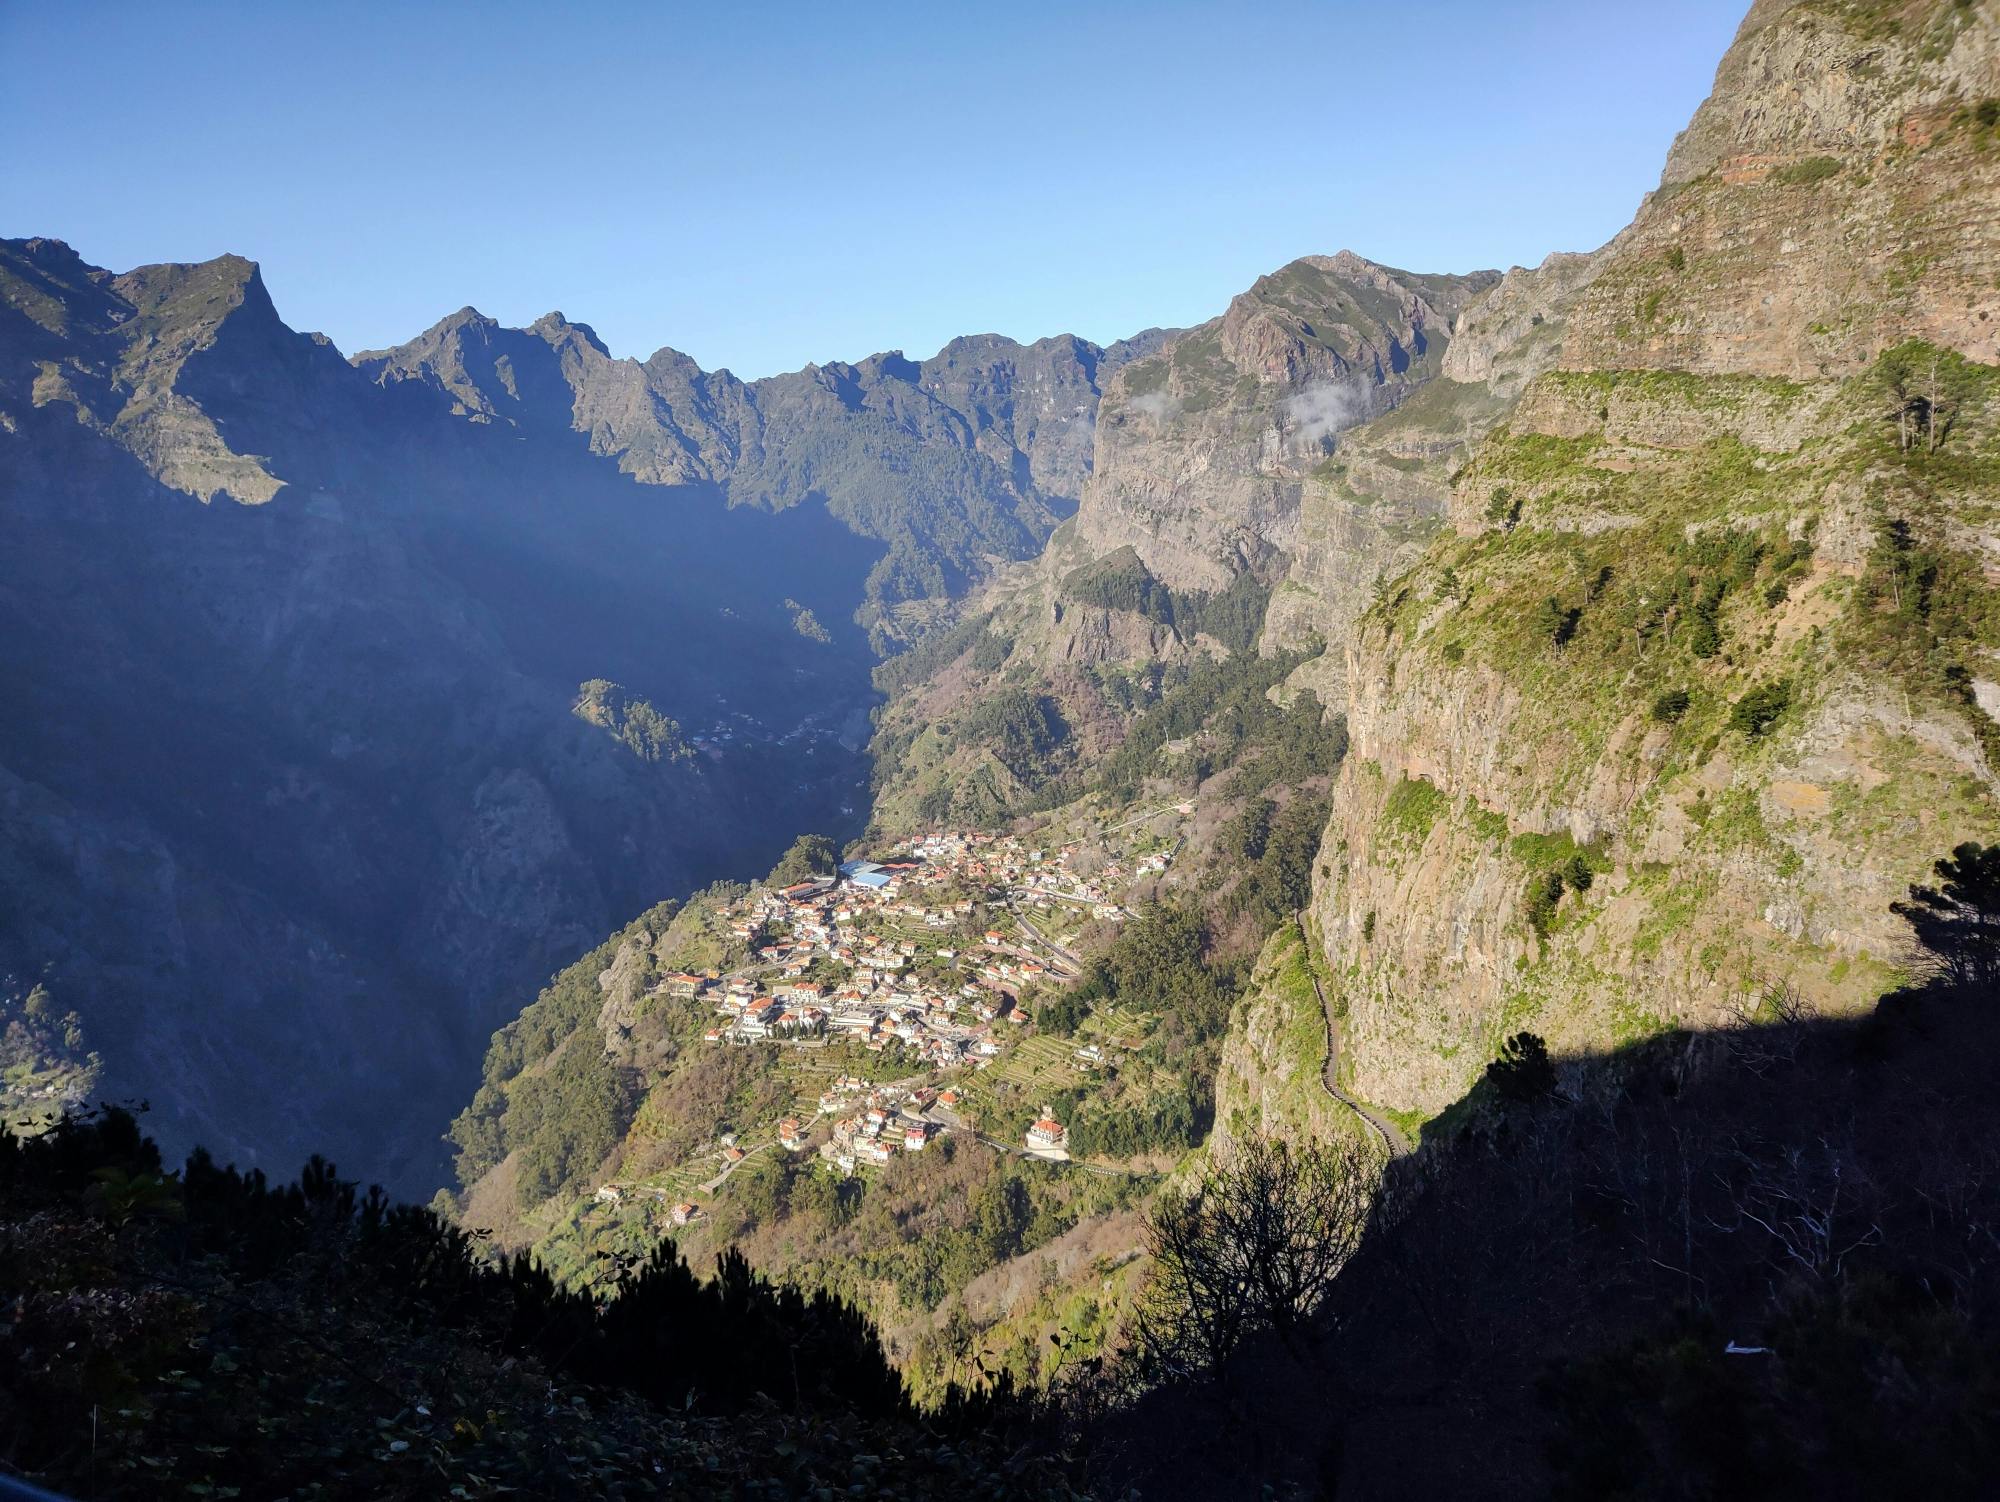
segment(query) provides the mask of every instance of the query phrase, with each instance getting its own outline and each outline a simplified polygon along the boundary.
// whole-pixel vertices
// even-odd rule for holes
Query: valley
[[[807,1036],[767,1052],[917,1047],[904,1063],[831,1065],[838,1089],[781,1069],[727,1100],[789,1142],[679,1201],[689,1223],[626,1204],[620,1175],[655,1150],[642,1104],[597,1169],[518,1225],[488,1221],[573,1276],[614,1276],[619,1259],[662,1231],[701,1251],[743,1246],[760,1266],[839,1292],[869,1311],[917,1392],[936,1392],[957,1369],[937,1333],[992,1373],[1047,1384],[1068,1362],[1106,1358],[1135,1318],[1135,1261],[1061,1249],[1092,1237],[1137,1251],[1132,1211],[1265,1135],[1346,1145],[1392,1178],[1492,1124],[1481,1083],[1528,1034],[1555,1058],[1588,1060],[1785,1016],[1856,1020],[1912,974],[1904,922],[1890,910],[1959,839],[2000,838],[1991,742],[1991,427],[1959,419],[1937,449],[1909,437],[1913,371],[1934,371],[1953,414],[1993,411],[1990,287],[1966,247],[1996,227],[1911,206],[1946,155],[1977,182],[1994,167],[1960,122],[1913,145],[1887,126],[1873,163],[1810,180],[1731,153],[1729,89],[1767,86],[1757,66],[1810,72],[1837,56],[1836,23],[1809,6],[1752,24],[1632,228],[1595,253],[1502,276],[1425,278],[1348,255],[1304,259],[1123,367],[1107,385],[1079,506],[1036,558],[999,568],[913,648],[881,668],[866,837],[847,856],[929,883],[940,829],[986,831],[1064,859],[1174,808],[1170,866],[1054,943],[1019,944],[1019,888],[979,871],[944,913],[913,900],[890,969],[842,952],[838,903],[802,931],[832,936],[808,997],[725,995],[709,1048],[745,1036],[738,1001]],[[1891,225],[1914,282],[1825,285],[1828,306],[1861,307],[1902,341],[1854,341],[1835,321],[1810,353],[1744,334],[1744,236],[1779,235],[1778,268],[1836,223]],[[1075,1159],[1135,1174],[1112,1199],[1028,1183],[1026,1234],[994,1236],[986,1200],[1037,1116]],[[1910,101],[1993,65],[1992,37],[1958,24],[1949,66],[1911,53],[1896,76]],[[901,980],[906,1010],[851,1009],[854,974]],[[1137,1008],[1109,977],[1121,964],[1171,976]],[[992,1019],[961,1001],[999,984],[1009,993]],[[628,1006],[611,966],[598,1027]],[[769,889],[724,910],[784,914]],[[642,1065],[633,1093],[686,1088]],[[1962,297],[1943,344],[1941,314],[1914,310]],[[1006,1278],[1016,1298],[986,1302],[979,1287]]]
[[[2000,23],[1988,0],[1757,0],[1631,223],[1602,247],[1500,272],[1413,274],[1340,250],[1262,275],[1206,322],[1113,342],[980,336],[747,382],[668,350],[630,361],[559,313],[517,330],[465,308],[400,347],[348,356],[283,324],[249,261],[101,271],[50,239],[0,243],[0,489],[19,545],[0,557],[0,694],[1,1103],[34,1127],[0,1157],[37,1246],[73,1221],[169,1265],[180,1213],[220,1268],[207,1311],[253,1291],[301,1321],[349,1246],[369,1331],[413,1398],[379,1421],[475,1495],[632,1475],[624,1460],[553,1458],[512,1418],[545,1403],[714,1492],[890,1494],[925,1465],[939,1495],[1979,1496],[2000,1472],[1995,1040],[2000,917]],[[57,1127],[63,1109],[138,1095],[151,1111]],[[311,1152],[429,1212],[362,1197]],[[158,1415],[133,1410],[115,1442],[132,1459]]]
[[[556,317],[513,331],[466,310],[402,348],[349,359],[283,324],[254,264],[237,258],[112,275],[42,238],[0,252],[0,472],[13,532],[0,601],[10,642],[4,672],[0,964],[11,1005],[42,985],[103,1044],[94,1090],[150,1106],[163,1141],[281,1165],[323,1149],[411,1193],[428,1193],[443,1171],[437,1143],[512,995],[657,898],[769,863],[801,826],[849,832],[865,817],[865,726],[877,650],[998,558],[1031,551],[1075,492],[1098,374],[1124,356],[1075,341],[961,340],[925,367],[893,356],[744,387],[664,351],[648,363],[612,360],[588,329]],[[928,512],[897,504],[917,471]]]

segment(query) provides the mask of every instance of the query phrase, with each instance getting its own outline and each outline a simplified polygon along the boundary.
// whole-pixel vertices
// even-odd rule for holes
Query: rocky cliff
[[[1089,471],[1101,387],[1122,364],[1151,350],[1165,335],[1155,331],[1104,349],[1069,335],[1025,345],[994,335],[959,338],[920,363],[893,352],[745,383],[726,370],[708,373],[677,351],[664,348],[643,361],[613,358],[592,330],[553,312],[526,329],[507,329],[467,307],[402,347],[355,356],[356,367],[383,386],[427,393],[454,416],[582,445],[646,486],[713,485],[729,503],[779,511],[811,502],[887,550],[867,580],[867,622],[882,642],[899,637],[898,614],[924,621],[924,604],[962,591],[1000,562],[1031,556],[1077,500]]]
[[[1174,590],[1219,590],[1245,570],[1269,577],[1293,546],[1300,499],[1312,473],[1335,454],[1339,434],[1395,407],[1440,371],[1454,316],[1495,279],[1490,272],[1463,277],[1411,275],[1345,253],[1304,258],[1258,281],[1221,315],[1119,373],[1102,412],[1095,467],[1077,521],[1077,541],[1096,557],[1130,545],[1153,574]]]
[[[1498,330],[1493,351],[1459,346],[1462,391],[1505,403],[1516,371],[1528,371],[1516,404],[1449,484],[1451,530],[1387,586],[1339,652],[1352,745],[1321,856],[1314,910],[1348,1015],[1342,1063],[1357,1094],[1389,1107],[1432,1114],[1460,1096],[1507,1033],[1532,1027],[1560,1051],[1622,1045],[1671,1026],[1712,1027],[1792,997],[1820,1010],[1858,1010],[1896,980],[1901,938],[1888,906],[1952,844],[2000,831],[1992,760],[1995,554],[1988,519],[2000,447],[1994,336],[1996,26],[1980,5],[1758,4],[1632,228],[1587,263],[1558,318],[1523,319],[1501,303],[1529,289],[1505,284],[1462,322]]]
[[[979,790],[950,806],[955,817],[994,817],[1021,788],[988,765],[982,748],[939,744],[934,728],[1006,682],[1045,694],[1073,733],[1072,760],[1086,765],[1117,742],[1132,705],[1119,682],[1256,644],[1267,591],[1277,588],[1264,643],[1269,650],[1339,637],[1367,602],[1374,578],[1394,562],[1407,562],[1444,518],[1445,488],[1433,471],[1500,405],[1475,386],[1483,405],[1462,417],[1426,395],[1449,363],[1452,321],[1502,280],[1493,273],[1435,277],[1401,272],[1347,253],[1296,260],[1236,297],[1224,314],[1132,358],[1110,378],[1096,424],[1095,451],[1075,517],[1057,529],[1034,562],[1000,570],[967,600],[960,636],[933,643],[930,670],[903,683],[878,740],[878,816],[889,828],[919,823],[917,803],[936,814],[948,788]],[[1409,439],[1391,436],[1385,414],[1407,414]],[[1337,690],[1337,676],[1316,669],[1323,694]]]

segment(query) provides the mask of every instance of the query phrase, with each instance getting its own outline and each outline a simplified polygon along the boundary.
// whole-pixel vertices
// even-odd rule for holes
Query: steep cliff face
[[[1096,462],[1077,520],[1078,544],[1097,557],[1131,546],[1153,574],[1175,590],[1214,591],[1245,570],[1271,578],[1294,546],[1300,501],[1309,476],[1335,453],[1338,434],[1392,409],[1439,372],[1455,314],[1496,279],[1490,272],[1464,277],[1411,275],[1344,253],[1295,261],[1237,297],[1223,316],[1176,338],[1164,350],[1121,371],[1100,415]]]
[[[1566,326],[1562,362],[1568,368],[1670,369],[1802,378],[1851,374],[1899,339],[1917,336],[1989,364],[2000,359],[2000,158],[1993,153],[1991,120],[1979,112],[2000,73],[2000,32],[1991,5],[1867,0],[1790,4],[1755,5],[1717,73],[1714,92],[1672,148],[1661,181]]]
[[[1455,321],[1435,378],[1391,412],[1343,434],[1334,456],[1311,472],[1301,490],[1298,521],[1283,580],[1274,594],[1265,629],[1266,650],[1346,642],[1381,580],[1413,565],[1448,515],[1453,479],[1475,444],[1510,412],[1532,380],[1552,366],[1558,357],[1568,309],[1606,264],[1610,247],[1593,255],[1552,255],[1536,268],[1513,268],[1464,306]],[[1336,647],[1301,667],[1294,680],[1336,705],[1345,691],[1344,656]]]
[[[1365,613],[1341,655],[1352,747],[1323,849],[1314,909],[1348,1014],[1342,1062],[1355,1093],[1389,1107],[1433,1113],[1461,1095],[1506,1033],[1532,1027],[1560,1050],[1623,1043],[1672,1025],[1713,1027],[1782,987],[1827,1011],[1861,1008],[1894,981],[1902,938],[1888,905],[1950,845],[2000,830],[1990,752],[1996,559],[1989,518],[2000,438],[1992,315],[1999,154],[1980,104],[2000,92],[1993,19],[1981,6],[1770,4],[1756,7],[1637,222],[1588,264],[1561,317],[1527,325],[1525,356],[1463,351],[1457,373],[1494,391],[1511,363],[1532,378],[1450,487],[1451,529]],[[1464,321],[1522,336],[1506,285]]]
[[[1298,926],[1289,923],[1268,941],[1230,1023],[1216,1079],[1217,1112],[1210,1149],[1226,1155],[1231,1144],[1262,1136],[1293,1142],[1345,1140],[1362,1129],[1353,1114],[1328,1093],[1322,1083],[1329,1037],[1326,1015],[1313,982],[1310,942]]]
[[[937,642],[938,661],[900,687],[882,722],[877,813],[888,828],[918,823],[919,783],[931,791],[927,811],[990,816],[1010,805],[981,748],[953,745],[935,729],[1003,684],[1030,687],[1056,705],[1072,733],[1071,761],[1086,765],[1114,745],[1152,674],[1255,645],[1261,629],[1267,651],[1333,639],[1364,606],[1377,575],[1414,555],[1445,515],[1444,456],[1463,450],[1473,423],[1489,423],[1502,404],[1474,385],[1477,413],[1427,400],[1447,360],[1452,320],[1501,280],[1495,273],[1420,277],[1345,253],[1296,261],[1236,297],[1224,315],[1157,345],[1128,340],[1097,415],[1094,456],[1075,517],[1057,529],[1034,562],[1000,570],[967,601],[960,635]],[[1338,674],[1324,658],[1301,678],[1337,697]],[[943,804],[945,785],[981,787],[975,803]],[[1411,413],[1400,437],[1380,418]]]

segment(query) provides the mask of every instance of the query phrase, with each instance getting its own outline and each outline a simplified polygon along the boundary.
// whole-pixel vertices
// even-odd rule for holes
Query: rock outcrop
[[[1988,364],[2000,361],[2000,162],[1982,106],[2000,87],[2000,31],[1989,4],[1848,3],[1824,5],[1759,0],[1718,69],[1714,90],[1671,150],[1660,182],[1567,322],[1561,360],[1566,368],[1636,368],[1803,378],[1852,374],[1892,342],[1916,336]]]
[[[1355,1094],[1390,1107],[1432,1114],[1460,1096],[1507,1033],[1532,1027],[1558,1051],[1611,1048],[1674,1025],[1709,1029],[1755,1013],[1776,989],[1828,1011],[1860,1010],[1896,980],[1906,941],[1888,906],[1952,844],[1997,833],[1992,722],[1972,691],[1995,610],[1984,510],[1999,444],[1993,258],[2000,250],[2000,157],[1980,103],[2000,94],[1999,31],[1982,6],[1758,4],[1634,225],[1597,256],[1516,274],[1465,316],[1446,369],[1460,392],[1516,403],[1450,483],[1451,529],[1384,590],[1337,650],[1352,743],[1322,852],[1313,911],[1347,1011],[1342,1063]],[[1921,380],[1945,381],[1949,434],[1904,445],[1895,413],[1930,401]],[[1915,601],[1900,582],[1912,556],[1929,584]],[[1533,296],[1542,280],[1566,281],[1553,309]]]
[[[1245,570],[1273,579],[1294,547],[1302,497],[1315,471],[1334,457],[1340,433],[1391,410],[1439,372],[1456,313],[1496,279],[1491,272],[1462,277],[1411,275],[1344,253],[1295,261],[1235,298],[1223,316],[1177,337],[1157,354],[1135,361],[1117,375],[1101,412],[1095,464],[1076,521],[1081,551],[1099,557],[1130,546],[1155,576],[1176,590],[1217,591]]]

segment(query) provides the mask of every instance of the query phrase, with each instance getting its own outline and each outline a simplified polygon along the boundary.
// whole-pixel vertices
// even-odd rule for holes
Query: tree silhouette
[[[1146,1241],[1155,1269],[1136,1327],[1141,1349],[1159,1372],[1181,1376],[1215,1377],[1244,1337],[1257,1329],[1272,1329],[1289,1342],[1300,1332],[1362,1240],[1375,1181],[1352,1141],[1328,1147],[1252,1137],[1206,1174],[1193,1190],[1165,1192],[1149,1220]]]
[[[2000,844],[1985,846],[1967,841],[1933,864],[1938,885],[1911,885],[1909,900],[1893,903],[1891,909],[1910,924],[1915,938],[1942,979],[1956,986],[1988,988],[2000,983]]]
[[[1505,1039],[1499,1056],[1488,1064],[1485,1076],[1504,1100],[1523,1105],[1551,1096],[1557,1088],[1557,1078],[1544,1041],[1538,1035],[1524,1031]]]

